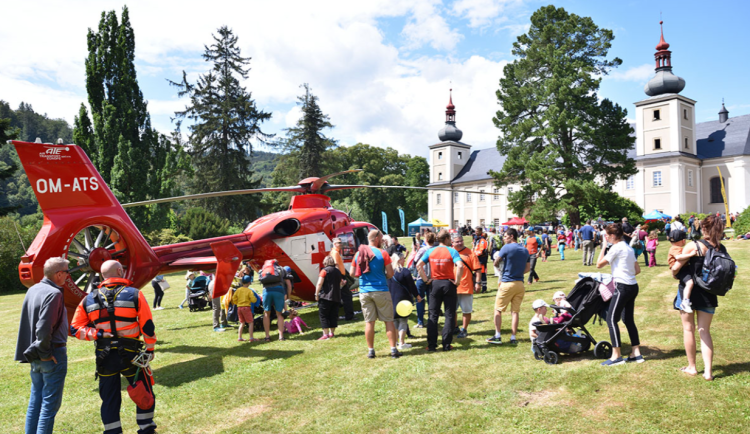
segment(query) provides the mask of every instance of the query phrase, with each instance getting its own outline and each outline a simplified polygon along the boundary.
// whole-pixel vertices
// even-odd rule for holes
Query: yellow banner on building
[[[725,208],[726,223],[726,227],[732,228],[731,227],[731,220],[729,216],[728,207],[728,203],[723,178],[719,167],[717,165],[718,174],[719,172],[719,177],[721,184],[721,192],[723,197]]]

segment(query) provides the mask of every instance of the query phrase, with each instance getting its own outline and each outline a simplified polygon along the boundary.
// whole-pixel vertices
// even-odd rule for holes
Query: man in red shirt
[[[464,265],[468,270],[465,270],[457,287],[457,305],[462,309],[462,318],[463,326],[459,331],[457,338],[466,338],[468,335],[468,326],[471,320],[473,309],[473,293],[481,291],[481,272],[482,266],[474,252],[467,248],[464,244],[463,237],[456,233],[452,234],[452,246],[458,253]]]
[[[439,232],[437,237],[440,244],[427,250],[417,263],[417,269],[421,279],[427,283],[433,282],[429,302],[429,316],[427,330],[428,351],[435,351],[437,346],[437,329],[441,306],[444,305],[445,324],[442,330],[442,346],[444,351],[452,350],[453,329],[455,321],[457,297],[456,286],[460,280],[463,273],[463,263],[457,251],[451,247],[450,233],[444,229]],[[425,273],[425,263],[429,263],[431,275],[429,279]]]
[[[487,282],[486,267],[489,255],[489,245],[485,235],[481,226],[477,226],[476,231],[475,240],[473,246],[474,247],[473,252],[477,257],[481,265],[481,293],[487,293]]]

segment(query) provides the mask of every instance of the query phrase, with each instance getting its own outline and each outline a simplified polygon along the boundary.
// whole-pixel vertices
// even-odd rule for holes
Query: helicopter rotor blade
[[[327,184],[327,180],[333,177],[345,174],[354,173],[363,171],[363,169],[352,169],[350,170],[344,171],[331,174],[321,177],[312,183],[310,190],[313,192],[321,191],[321,189],[326,182]]]
[[[448,188],[432,187],[402,186],[376,185],[329,185],[322,186],[322,192],[326,192],[330,191],[339,190],[363,188],[401,189],[430,190],[445,191],[458,192],[479,194],[479,191],[463,190],[452,189]],[[482,194],[495,196],[499,196],[501,193],[483,192]]]
[[[307,191],[304,187],[298,186],[291,186],[287,187],[275,187],[255,189],[236,190],[196,194],[165,198],[122,204],[123,208],[163,203],[167,203],[186,200],[201,199],[229,196],[249,194],[268,192],[295,192],[304,193]]]

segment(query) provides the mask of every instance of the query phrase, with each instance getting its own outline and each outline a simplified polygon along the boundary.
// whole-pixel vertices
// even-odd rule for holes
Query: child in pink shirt
[[[284,322],[285,330],[286,333],[297,333],[304,334],[303,327],[311,329],[298,315],[297,311],[293,309],[290,310],[289,320]]]
[[[653,230],[648,236],[645,247],[650,256],[649,263],[649,268],[656,266],[655,256],[656,248],[659,244],[658,239],[658,230]]]

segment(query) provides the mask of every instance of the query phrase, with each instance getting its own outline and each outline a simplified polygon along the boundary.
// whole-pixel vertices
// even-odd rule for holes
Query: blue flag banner
[[[387,234],[388,232],[388,225],[387,216],[385,212],[382,212],[382,218],[383,222],[382,227],[383,233]]]
[[[405,215],[403,209],[398,209],[401,222],[401,228],[402,234],[405,234],[406,233],[405,224]]]

